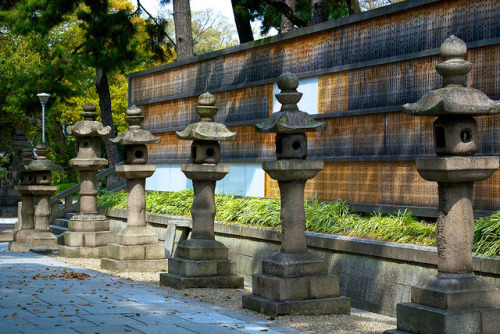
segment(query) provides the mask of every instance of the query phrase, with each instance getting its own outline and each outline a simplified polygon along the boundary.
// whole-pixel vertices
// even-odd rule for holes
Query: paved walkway
[[[251,333],[302,333],[302,332],[267,321],[194,300],[189,301],[176,295],[135,282],[62,262],[52,258],[32,253],[17,253],[5,252],[7,243],[1,243],[0,248],[0,333],[7,333],[142,333],[208,333],[212,334]]]

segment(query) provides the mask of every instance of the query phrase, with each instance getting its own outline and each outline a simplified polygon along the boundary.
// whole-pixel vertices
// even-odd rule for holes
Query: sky
[[[235,26],[234,18],[231,4],[231,0],[213,0],[209,1],[205,0],[190,0],[191,11],[198,11],[207,8],[213,8],[217,12],[219,12],[226,17],[229,21],[229,23]],[[141,4],[152,14],[158,12],[159,4],[159,0],[141,0]],[[165,7],[169,9],[169,11],[172,12],[172,2]],[[136,5],[137,4],[135,0],[132,0],[132,3]]]
[[[236,29],[234,18],[232,10],[231,0],[190,0],[191,11],[198,11],[207,8],[211,8],[220,13],[227,18],[229,23]],[[155,15],[160,7],[159,4],[159,0],[141,0],[141,4],[153,15]],[[171,12],[173,12],[172,5],[172,0],[171,3],[165,7]],[[260,22],[254,22],[252,26],[256,25],[260,28]],[[255,39],[259,39],[263,37],[257,35],[253,35]],[[133,5],[137,5],[136,0],[132,0]],[[276,32],[270,34],[272,35],[278,33]],[[235,40],[238,40],[237,35]]]

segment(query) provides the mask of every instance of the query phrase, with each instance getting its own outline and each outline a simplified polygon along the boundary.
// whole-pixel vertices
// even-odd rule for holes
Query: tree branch
[[[265,0],[266,3],[273,7],[288,18],[294,25],[300,28],[304,27],[309,26],[309,23],[301,17],[291,8],[283,1],[281,0]]]

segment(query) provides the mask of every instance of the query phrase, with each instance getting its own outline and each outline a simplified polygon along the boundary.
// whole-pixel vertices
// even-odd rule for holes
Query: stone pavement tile
[[[148,334],[157,334],[161,333],[172,334],[192,334],[196,333],[186,328],[178,326],[174,324],[154,325],[140,324],[142,325],[134,325],[129,327],[132,327],[138,330],[143,333]]]
[[[51,305],[64,305],[68,304],[75,305],[86,304],[89,302],[88,301],[78,296],[71,294],[58,293],[56,292],[52,294],[39,294],[38,293],[37,298]]]
[[[131,303],[127,304],[119,305],[96,303],[89,303],[84,305],[78,306],[82,309],[90,313],[95,314],[133,314],[140,313],[138,314],[153,313],[164,313],[170,312],[170,310],[161,305],[155,304],[147,304]]]
[[[47,305],[49,304],[35,297],[29,296],[22,296],[8,297],[6,298],[2,296],[0,298],[0,305],[4,307],[10,307],[20,305],[19,307],[36,306],[43,305]]]
[[[34,328],[30,329],[26,329],[22,331],[22,333],[27,334],[78,334],[78,332],[71,328],[55,328],[47,329]]]
[[[92,314],[90,315],[81,315],[82,318],[91,322],[96,325],[103,325],[110,326],[123,325],[127,326],[141,323],[140,321],[135,319],[137,315],[133,314],[126,314],[128,315],[122,314],[111,315],[99,314]]]
[[[132,333],[141,333],[141,332],[129,326],[119,325],[106,326],[100,325],[102,326],[76,327],[72,328],[77,332],[83,334],[93,334],[97,333],[106,334],[115,334]],[[157,332],[158,334],[163,333],[161,332]],[[162,332],[164,333],[170,333],[168,332]]]
[[[71,327],[82,326],[95,326],[95,324],[87,320],[75,315],[76,316],[58,317],[51,318],[49,317],[29,318],[32,323],[39,328],[44,329],[55,329]]]
[[[90,313],[82,309],[78,306],[68,305],[60,305],[50,306],[29,306],[25,308],[27,312],[28,311],[40,317],[66,317],[76,315],[86,314],[90,314]]]
[[[1,332],[4,333],[19,333],[24,329],[37,328],[33,323],[29,321],[29,318],[23,317],[22,318],[10,319],[2,319],[0,320]]]
[[[0,309],[0,328],[3,323],[3,322],[8,319],[15,319],[23,317],[35,317],[36,315],[31,312],[28,311],[17,307],[9,307],[11,308],[6,308]]]
[[[234,326],[238,323],[244,322],[237,319],[232,318],[216,312],[206,312],[204,313],[190,313],[176,314],[177,317],[187,320],[191,322],[205,324],[217,324]]]

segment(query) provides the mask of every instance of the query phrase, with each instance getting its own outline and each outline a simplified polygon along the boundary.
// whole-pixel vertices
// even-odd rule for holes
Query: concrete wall
[[[437,272],[437,253],[435,247],[431,247],[401,244],[315,233],[307,233],[307,240],[310,251],[316,253],[329,264],[329,273],[339,275],[341,294],[351,298],[351,306],[391,316],[396,316],[396,303],[410,301],[410,288],[420,280]],[[260,272],[262,259],[273,252],[279,251],[280,243],[280,231],[272,229],[219,222],[215,223],[216,238],[229,247],[230,258],[236,262],[236,274],[244,276],[246,284],[251,284],[251,274]],[[191,226],[191,218],[151,214],[147,214],[148,223],[165,243],[168,253],[174,251],[177,243],[187,237]],[[474,268],[476,274],[490,281],[500,289],[500,257],[490,258],[474,257]],[[110,219],[112,231],[117,231],[125,226],[126,210],[112,210],[104,212]]]

